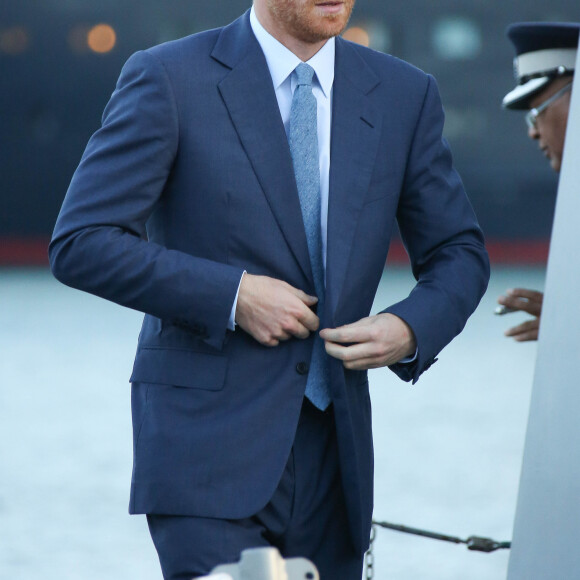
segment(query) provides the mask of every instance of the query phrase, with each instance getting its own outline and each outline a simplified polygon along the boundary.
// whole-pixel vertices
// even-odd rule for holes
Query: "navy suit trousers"
[[[239,520],[228,520],[180,516],[147,515],[149,528],[158,553],[165,580],[186,580],[207,574],[217,565],[238,562],[242,550],[253,547],[275,546],[285,558],[302,557],[310,559],[317,566],[322,580],[360,580],[362,572],[362,558],[353,547],[350,537],[339,468],[335,421],[332,406],[322,413],[305,399],[293,447],[281,480],[273,496],[267,505],[252,517]]]

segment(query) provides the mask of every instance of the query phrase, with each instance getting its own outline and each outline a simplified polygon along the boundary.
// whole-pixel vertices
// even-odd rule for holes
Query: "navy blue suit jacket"
[[[289,149],[265,58],[253,34],[246,14],[230,25],[139,52],[127,61],[103,117],[103,124],[90,141],[64,201],[49,252],[54,273],[63,282],[145,313],[133,373],[134,464],[130,509],[133,513],[157,513],[229,518],[247,517],[263,507],[276,487],[292,446],[305,388],[304,365],[311,357],[312,339],[283,341],[276,349],[262,346],[243,330],[227,331],[227,323],[242,271],[278,278],[310,294],[315,293]],[[383,269],[396,219],[418,282],[408,298],[385,309],[404,319],[415,332],[419,354],[415,364],[391,367],[405,380],[416,380],[464,325],[485,290],[489,271],[482,235],[442,137],[443,113],[434,79],[403,62],[337,38],[334,82],[327,257],[327,299],[321,325],[333,328],[368,316]],[[331,384],[341,458],[341,467],[353,540],[362,551],[367,547],[372,507],[373,462],[369,392],[366,372],[348,371],[335,359],[331,360]]]

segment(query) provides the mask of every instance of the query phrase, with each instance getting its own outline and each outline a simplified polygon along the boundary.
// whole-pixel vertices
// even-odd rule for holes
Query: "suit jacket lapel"
[[[311,269],[306,238],[288,143],[271,78],[264,55],[251,29],[248,13],[224,29],[212,54],[214,58],[229,67],[232,71],[217,85],[243,146],[256,174],[279,226],[307,279],[313,284]]]
[[[382,117],[367,95],[380,82],[351,45],[337,37],[334,89],[331,146],[331,158],[327,249],[327,303],[328,323],[333,324],[342,286],[346,275],[350,252],[353,244],[359,213],[364,203],[370,182],[380,136]]]

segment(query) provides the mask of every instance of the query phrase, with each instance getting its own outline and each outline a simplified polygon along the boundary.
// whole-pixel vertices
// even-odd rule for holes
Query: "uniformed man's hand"
[[[235,319],[239,326],[254,337],[257,341],[266,346],[277,346],[280,342],[293,337],[304,339],[319,328],[319,319],[311,308],[317,303],[318,299],[282,281],[269,277],[252,275],[245,273],[242,278],[238,295]]]
[[[416,350],[416,341],[412,330],[403,320],[396,316],[388,313],[383,313],[362,319],[354,323],[333,329],[323,329],[319,334],[325,341],[326,350],[328,354],[343,361],[344,368],[356,370],[366,370],[395,364],[405,357],[412,356]]]
[[[508,290],[505,296],[498,297],[498,303],[516,311],[523,311],[536,317],[505,331],[505,336],[512,337],[518,342],[538,340],[538,337],[543,300],[543,292],[517,288]]]

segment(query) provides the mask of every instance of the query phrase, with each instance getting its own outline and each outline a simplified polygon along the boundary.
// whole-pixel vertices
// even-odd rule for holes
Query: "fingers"
[[[505,295],[498,298],[498,303],[517,311],[525,312],[536,317],[505,331],[504,335],[510,337],[519,342],[538,340],[539,327],[543,301],[543,293],[538,291],[520,288],[514,288],[507,291]]]
[[[282,325],[283,330],[282,333],[282,338],[279,340],[287,340],[293,337],[301,339],[307,339],[310,335],[311,331],[315,331],[318,326],[318,318],[314,314],[315,322],[313,325],[316,328],[311,329],[303,324],[297,319],[290,318],[287,323]]]
[[[498,299],[498,303],[515,310],[526,312],[535,316],[540,316],[542,308],[543,296],[542,292],[518,288],[514,289],[510,289],[507,291],[505,296],[500,296]]]
[[[300,338],[307,338],[311,332],[318,330],[319,326],[319,317],[310,309],[318,303],[318,298],[307,294],[301,290],[294,287],[286,283],[283,283],[289,292],[298,298],[300,301],[306,308],[300,307],[300,312],[296,312],[296,319],[301,324],[297,326],[295,332],[292,332],[292,335]]]
[[[240,286],[236,311],[236,321],[240,327],[253,336],[257,341],[266,346],[277,346],[281,341],[285,341],[293,337],[304,339],[319,327],[319,319],[310,308],[319,300],[282,281],[269,277],[244,274]]]
[[[325,347],[328,354],[342,361],[346,369],[363,370],[391,365],[415,352],[416,344],[413,332],[403,320],[391,314],[381,313],[338,328],[321,330],[320,335],[325,341]]]
[[[319,329],[319,318],[311,308],[318,302],[318,298],[307,294],[301,290],[281,281],[280,298],[281,305],[284,310],[280,323],[287,337],[281,340],[286,340],[292,336],[303,339],[307,338],[311,333]],[[289,296],[284,296],[282,290],[288,291]]]
[[[326,352],[333,357],[343,361],[343,366],[348,369],[355,370],[366,370],[372,368],[378,368],[387,364],[393,364],[385,358],[383,352],[376,343],[360,343],[348,346],[326,341],[325,344]]]
[[[516,341],[521,342],[537,340],[538,339],[540,319],[536,317],[536,319],[527,321],[521,324],[507,330],[504,334],[509,337],[513,337]]]
[[[307,294],[301,290],[294,287],[286,283],[282,283],[286,285],[287,289],[297,297],[305,304],[309,307],[313,306],[318,302],[318,298],[316,296],[312,296]]]
[[[300,313],[297,317],[297,321],[301,323],[301,324],[309,333],[305,336],[300,338],[306,338],[310,332],[314,332],[318,330],[320,322],[318,317],[310,308],[306,307],[307,308],[302,308]]]
[[[526,289],[518,288],[508,289],[507,294],[511,296],[524,298],[530,301],[540,303],[543,301],[543,293],[538,291]]]
[[[329,341],[325,341],[325,347],[328,354],[345,362],[352,362],[363,358],[367,358],[371,355],[368,343],[358,343],[348,346]],[[371,354],[377,355],[377,352]]]
[[[377,337],[372,335],[373,329],[367,324],[368,318],[365,318],[354,323],[336,328],[328,329],[324,329],[319,332],[322,339],[334,343],[357,343],[364,342]]]

